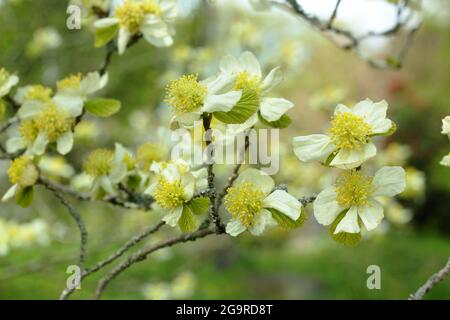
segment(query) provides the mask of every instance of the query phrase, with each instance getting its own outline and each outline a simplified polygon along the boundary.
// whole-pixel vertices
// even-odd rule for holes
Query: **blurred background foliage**
[[[184,73],[198,73],[203,77],[216,73],[219,58],[228,53],[236,54],[247,49],[254,51],[267,69],[280,64],[286,75],[279,92],[295,101],[296,107],[289,112],[294,122],[281,136],[281,172],[276,176],[278,183],[287,183],[291,192],[299,197],[316,192],[333,181],[333,174],[316,164],[302,164],[294,157],[290,145],[292,136],[325,130],[331,111],[337,103],[353,103],[368,97],[374,100],[386,99],[390,105],[390,116],[398,125],[397,134],[379,143],[382,151],[368,166],[374,170],[382,165],[401,165],[407,168],[408,190],[396,200],[386,203],[384,223],[374,232],[365,235],[362,243],[355,247],[342,246],[329,239],[328,230],[319,227],[312,216],[305,227],[291,232],[275,229],[259,239],[247,235],[234,239],[224,236],[208,241],[166,249],[145,262],[132,268],[113,283],[105,298],[120,299],[217,299],[274,298],[291,299],[356,298],[379,299],[404,299],[445,263],[450,252],[450,171],[438,163],[449,150],[448,138],[441,134],[441,119],[450,113],[450,25],[448,1],[428,0],[423,24],[405,59],[403,68],[397,71],[374,69],[354,54],[340,50],[303,22],[286,14],[257,13],[243,9],[237,2],[218,1],[211,5],[192,0],[183,0],[174,47],[157,49],[141,41],[120,57],[114,56],[109,70],[110,81],[102,96],[120,99],[124,105],[119,114],[106,120],[88,118],[77,127],[76,148],[66,158],[48,157],[42,162],[42,170],[63,183],[78,183],[75,174],[80,172],[83,158],[92,148],[100,146],[112,147],[116,140],[134,150],[140,144],[150,141],[162,142],[155,128],[169,125],[169,113],[162,103],[166,82]],[[76,261],[79,240],[77,230],[65,211],[41,188],[32,208],[20,209],[12,204],[0,204],[0,299],[55,299],[65,285],[65,268]],[[71,73],[97,70],[103,62],[104,50],[93,48],[93,35],[86,30],[67,30],[66,23],[67,0],[0,0],[0,65],[18,74],[22,85],[36,83],[52,86],[59,79]],[[90,235],[88,265],[103,258],[145,225],[155,223],[160,217],[154,212],[123,211],[100,203],[76,203],[86,221]],[[382,290],[368,290],[366,286],[368,265],[380,265],[382,272]],[[450,299],[450,281],[446,280],[426,297],[438,299]],[[89,298],[99,274],[86,281],[73,298]],[[8,161],[0,161],[0,195],[9,187],[6,177]],[[166,227],[161,234],[148,240],[153,242],[179,232]],[[225,180],[231,168],[225,166],[218,171],[219,179]],[[2,118],[10,116],[8,109]]]

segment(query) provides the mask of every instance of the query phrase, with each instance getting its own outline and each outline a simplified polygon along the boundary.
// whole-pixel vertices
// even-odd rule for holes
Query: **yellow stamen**
[[[350,112],[342,112],[337,115],[332,119],[329,134],[334,143],[338,148],[349,149],[358,149],[364,144],[370,141],[370,136],[372,132],[372,127],[361,117],[354,114]]]
[[[107,175],[111,172],[113,159],[114,159],[114,152],[108,149],[96,149],[90,153],[84,161],[83,166],[83,170],[89,175],[95,177],[103,176]]]
[[[25,98],[27,100],[37,100],[42,102],[46,102],[50,101],[52,93],[52,89],[41,85],[35,85],[31,87],[30,87],[27,92]]]
[[[142,145],[137,149],[137,166],[141,169],[147,171],[149,170],[151,165],[154,161],[157,162],[163,160],[163,156],[164,154],[162,145],[150,143],[146,143]]]
[[[39,132],[44,132],[50,142],[54,142],[64,133],[72,129],[73,123],[74,125],[74,120],[66,111],[62,110],[55,105],[50,102],[39,114],[35,120],[35,126]]]
[[[82,76],[79,72],[78,74],[69,75],[69,76],[57,82],[57,89],[60,91],[66,89],[74,89],[78,88],[82,79]]]
[[[33,120],[27,120],[23,122],[22,122],[19,127],[19,132],[21,136],[25,141],[26,145],[29,146],[33,144],[38,134],[38,130]]]
[[[39,177],[39,173],[38,169],[32,160],[29,156],[22,156],[15,159],[11,164],[8,170],[8,175],[9,179],[12,184],[17,184],[22,187],[28,187],[34,185],[37,181]]]
[[[207,91],[206,86],[199,83],[197,79],[199,75],[192,74],[190,75],[185,75],[178,79],[173,81],[167,86],[166,93],[166,97],[165,102],[173,107],[177,115],[199,110],[203,104]]]
[[[234,218],[238,219],[242,224],[248,228],[252,226],[256,218],[261,213],[264,193],[251,182],[244,182],[229,189],[224,202],[227,210],[232,216]]]
[[[347,208],[354,206],[362,206],[366,204],[370,195],[373,191],[373,187],[372,183],[373,177],[367,177],[363,175],[360,171],[354,170],[343,172],[340,176],[339,176],[336,183],[337,203],[341,206]]]
[[[126,0],[122,5],[118,6],[115,10],[115,15],[119,20],[120,25],[128,29],[131,33],[135,33],[139,32],[140,27],[144,21],[146,15],[153,14],[153,15],[160,16],[162,13],[161,7],[155,2],[151,0],[143,1],[136,1]]]
[[[167,181],[164,177],[158,176],[158,184],[155,191],[153,195],[155,200],[162,208],[167,209],[172,209],[180,206],[186,201],[184,197],[184,191],[180,180],[176,180],[172,182]]]
[[[250,76],[248,72],[244,71],[239,73],[236,79],[234,87],[235,90],[241,90],[248,93],[253,93],[257,95],[259,95],[261,91],[261,79],[257,76]]]

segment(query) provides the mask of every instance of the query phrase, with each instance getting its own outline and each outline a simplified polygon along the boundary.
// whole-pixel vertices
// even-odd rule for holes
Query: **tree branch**
[[[427,280],[425,284],[418,289],[415,293],[410,295],[409,300],[422,300],[425,294],[432,290],[436,284],[444,280],[445,277],[450,274],[450,257],[446,265],[441,270],[434,274]]]

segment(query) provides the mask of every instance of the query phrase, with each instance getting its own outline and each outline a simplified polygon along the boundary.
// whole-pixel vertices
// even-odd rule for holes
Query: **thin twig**
[[[447,263],[441,270],[434,274],[427,280],[425,284],[418,289],[415,293],[410,295],[409,300],[422,300],[425,294],[432,290],[436,284],[444,280],[446,276],[450,275],[450,257]]]
[[[202,229],[197,231],[164,241],[152,246],[146,247],[138,251],[116,267],[98,282],[98,283],[95,295],[95,299],[100,299],[105,289],[107,288],[108,284],[120,274],[136,263],[143,261],[152,253],[158,250],[169,247],[179,243],[183,243],[196,240],[207,236],[216,233],[216,232],[210,229]]]

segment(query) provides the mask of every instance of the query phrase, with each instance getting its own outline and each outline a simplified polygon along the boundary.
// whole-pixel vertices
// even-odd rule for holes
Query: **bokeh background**
[[[333,181],[335,173],[316,164],[302,164],[294,157],[290,145],[293,136],[326,131],[328,118],[337,103],[353,103],[368,97],[374,100],[386,99],[390,106],[390,117],[399,125],[396,135],[378,141],[379,155],[366,166],[374,170],[383,165],[403,165],[407,170],[408,188],[401,196],[386,203],[384,223],[373,232],[366,234],[359,246],[351,247],[332,242],[327,229],[317,225],[308,207],[310,218],[305,227],[292,231],[272,230],[261,237],[246,235],[235,238],[224,236],[163,250],[146,261],[135,266],[114,281],[104,297],[116,299],[405,299],[448,260],[450,252],[450,171],[438,163],[450,148],[448,138],[441,134],[441,119],[450,113],[450,10],[448,1],[424,0],[423,24],[410,47],[400,70],[374,69],[355,53],[341,50],[300,19],[281,12],[255,12],[242,5],[242,1],[215,1],[209,4],[201,1],[183,0],[174,47],[157,49],[142,41],[128,50],[124,56],[114,56],[109,70],[110,81],[102,96],[119,99],[124,103],[120,113],[106,120],[89,118],[77,127],[75,148],[65,159],[57,156],[44,158],[41,169],[62,183],[77,185],[83,158],[93,147],[112,147],[117,140],[133,150],[140,144],[160,139],[157,128],[168,127],[169,114],[162,102],[166,83],[184,73],[199,73],[202,77],[216,73],[219,59],[225,54],[253,50],[266,69],[281,64],[286,76],[278,92],[295,102],[296,107],[288,112],[294,123],[281,134],[281,169],[276,178],[277,182],[287,184],[291,193],[299,197],[318,192]],[[79,246],[78,231],[63,208],[41,187],[31,208],[22,209],[13,204],[0,204],[0,299],[56,299],[65,285],[67,266],[76,262]],[[0,65],[19,74],[22,85],[38,83],[53,86],[55,81],[71,73],[86,72],[98,69],[103,60],[105,50],[93,48],[93,36],[86,25],[80,30],[67,30],[66,23],[67,0],[0,0]],[[153,212],[125,211],[100,203],[76,203],[87,224],[90,237],[88,265],[106,257],[131,236],[147,225],[157,222],[161,217]],[[389,26],[394,1],[372,0],[346,0],[354,4],[343,11],[337,22],[357,30]],[[397,39],[380,39],[367,45],[363,55],[380,57],[394,50]],[[381,290],[369,290],[366,286],[368,265],[379,265],[382,273]],[[87,279],[73,298],[90,298],[100,274]],[[426,298],[450,299],[450,280],[446,280],[434,289]],[[0,162],[0,195],[10,187],[6,177],[8,160]],[[334,8],[330,1],[318,1],[316,6],[308,8],[320,16]],[[177,230],[166,228],[161,233],[147,240],[146,244],[177,234]],[[231,167],[219,167],[218,176],[224,182]],[[375,2],[379,3],[371,10],[363,10]],[[1,121],[11,114],[5,113]]]

